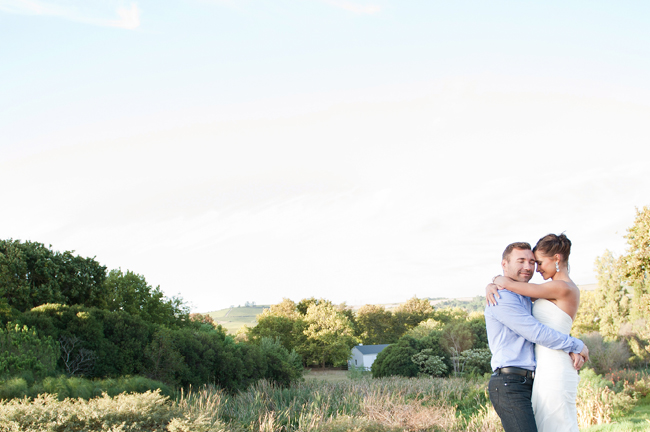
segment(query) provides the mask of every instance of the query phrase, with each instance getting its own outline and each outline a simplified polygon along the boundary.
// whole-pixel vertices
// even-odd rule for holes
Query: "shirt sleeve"
[[[515,333],[529,341],[551,349],[557,349],[562,350],[568,353],[573,352],[577,353],[581,352],[584,346],[584,342],[546,326],[535,319],[530,312],[525,302],[527,301],[524,297],[511,292],[507,290],[500,290],[501,298],[496,306],[491,306],[492,316]]]

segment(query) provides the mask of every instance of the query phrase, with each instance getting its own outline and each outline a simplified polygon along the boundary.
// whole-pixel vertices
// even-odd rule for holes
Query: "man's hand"
[[[569,354],[573,362],[573,366],[575,370],[580,370],[583,365],[584,365],[585,361],[584,357],[580,354],[571,352]]]
[[[492,283],[491,283],[486,286],[486,301],[489,306],[497,305],[497,303],[496,299],[501,297],[498,293],[498,289],[496,285]]]

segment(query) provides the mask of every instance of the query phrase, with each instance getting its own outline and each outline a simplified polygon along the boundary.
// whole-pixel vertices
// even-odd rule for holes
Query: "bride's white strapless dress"
[[[569,355],[565,351],[549,349],[536,344],[535,353],[537,365],[532,393],[532,401],[538,432],[573,431],[578,432],[576,403],[577,387],[580,379]],[[542,323],[562,333],[569,334],[572,326],[572,318],[553,303],[544,299],[539,299],[534,302],[533,309],[533,316]]]

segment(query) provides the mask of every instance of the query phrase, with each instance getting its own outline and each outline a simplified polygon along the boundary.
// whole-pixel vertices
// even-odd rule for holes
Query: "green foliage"
[[[187,367],[184,361],[184,357],[179,351],[176,345],[173,331],[166,328],[160,328],[154,334],[152,340],[146,347],[144,351],[145,358],[148,360],[149,366],[145,374],[152,379],[162,381],[174,385],[180,385],[180,376],[188,374]]]
[[[27,374],[37,379],[50,374],[54,372],[59,354],[58,346],[51,337],[39,338],[35,329],[10,323],[4,329],[0,329],[0,377],[22,375]]]
[[[438,376],[446,376],[452,370],[456,375],[465,374],[481,375],[490,370],[491,353],[487,347],[487,339],[484,316],[480,312],[469,315],[466,311],[458,309],[441,309],[434,314],[435,318],[429,318],[408,331],[396,344],[390,345],[379,354],[371,368],[374,377],[384,377],[394,375],[414,377],[419,373]]]
[[[418,365],[412,361],[413,356],[417,354],[424,348],[420,341],[409,336],[404,336],[395,344],[391,344],[379,353],[376,358],[371,367],[372,374],[374,378],[385,377],[395,375],[407,377],[414,377],[418,375],[419,371]]]
[[[601,293],[598,291],[594,291],[580,290],[580,303],[578,312],[572,326],[572,334],[581,335],[598,332],[600,326],[599,322],[600,318],[600,307]]]
[[[433,349],[425,349],[411,357],[412,362],[416,364],[419,368],[420,374],[437,377],[446,375],[449,370],[442,357],[433,354]]]
[[[485,297],[481,296],[475,296],[471,300],[451,299],[445,300],[440,302],[436,302],[433,306],[436,310],[442,309],[459,308],[464,310],[470,313],[473,312],[483,312],[486,306]]]
[[[361,343],[365,345],[374,345],[392,343],[396,342],[400,335],[396,332],[395,325],[392,313],[381,306],[371,305],[365,305],[358,309],[355,317],[357,325],[357,335]]]
[[[67,377],[62,375],[55,377],[47,377],[41,381],[30,384],[23,378],[12,378],[0,382],[0,399],[7,399],[28,397],[33,398],[45,393],[52,394],[60,400],[67,398],[76,398],[88,399],[101,396],[104,392],[112,397],[122,393],[144,393],[148,391],[160,390],[164,395],[171,396],[174,392],[172,388],[160,382],[137,376],[129,376],[113,379],[93,380],[75,377]]]
[[[302,377],[303,372],[302,359],[298,353],[294,350],[289,351],[281,344],[279,340],[274,340],[270,338],[262,338],[259,345],[260,350],[263,357],[263,363],[266,367],[266,370],[262,377],[272,382],[274,382],[282,386],[287,386],[294,382],[299,381]]]
[[[474,349],[468,349],[460,353],[459,357],[460,371],[462,373],[473,375],[479,375],[479,376],[492,371],[491,366],[491,361],[492,355],[489,348],[478,348]]]
[[[622,324],[628,321],[629,309],[629,304],[628,289],[626,285],[621,264],[622,260],[615,258],[611,252],[606,251],[604,255],[596,259],[596,269],[598,277],[598,317],[596,318],[599,323],[598,331],[606,338],[611,339],[617,338]]]
[[[103,284],[106,277],[106,268],[93,259],[74,256],[72,252],[55,252],[39,243],[15,241],[11,240],[0,240],[0,295],[10,307],[22,312],[45,303],[79,304],[102,307],[106,305],[106,299]]]
[[[247,329],[247,337],[250,342],[258,344],[262,338],[266,338],[279,339],[280,343],[288,350],[296,349],[306,343],[307,336],[303,333],[306,326],[303,318],[291,318],[287,316],[273,314],[268,310],[258,316],[258,324],[254,327]]]
[[[459,354],[473,346],[474,336],[472,333],[470,324],[466,321],[452,321],[443,328],[443,332],[440,339],[440,343],[444,350],[451,356],[454,374],[458,374],[462,372],[462,359]]]
[[[273,305],[258,316],[258,323],[255,327],[247,328],[245,338],[251,342],[257,344],[264,338],[276,339],[289,351],[294,350],[301,356],[305,364],[310,365],[316,364],[323,366],[327,364],[338,366],[345,365],[350,354],[350,350],[358,341],[356,337],[350,311],[343,305],[336,307],[329,300],[311,298],[302,300],[297,305],[292,301],[288,299],[277,305]]]
[[[580,382],[578,387],[577,404],[579,425],[583,427],[603,422],[608,423],[614,417],[619,416],[629,411],[634,405],[634,398],[628,388],[618,392],[611,390],[614,386],[612,382],[605,379],[591,368],[585,368],[580,371]]]
[[[108,299],[108,311],[123,311],[134,316],[139,316],[146,322],[170,326],[176,326],[189,319],[189,310],[179,298],[166,299],[159,287],[153,288],[146,282],[144,276],[128,271],[124,274],[120,269],[110,272],[104,284]]]
[[[417,297],[413,297],[406,302],[401,304],[395,309],[394,316],[395,325],[399,337],[409,330],[417,326],[421,322],[430,318],[434,317],[434,310],[428,299],[418,299]]]
[[[367,378],[369,378],[372,376],[370,371],[363,366],[348,365],[348,369],[346,374],[349,379],[356,380]]]
[[[594,369],[596,373],[601,374],[607,373],[621,368],[628,363],[630,352],[624,340],[605,340],[600,333],[595,332],[587,335],[583,335],[582,339],[589,349],[590,359],[590,366]]]
[[[305,315],[306,328],[303,332],[307,337],[307,347],[303,350],[302,354],[308,364],[320,364],[324,367],[327,362],[336,366],[346,365],[351,349],[357,342],[351,323],[347,316],[328,302],[320,301],[309,306]]]
[[[626,237],[628,245],[627,252],[618,258],[607,250],[595,263],[598,280],[598,289],[592,293],[581,292],[581,305],[574,323],[574,332],[581,334],[596,332],[600,333],[606,341],[624,340],[633,356],[630,360],[630,365],[641,366],[650,364],[650,311],[650,293],[648,289],[650,282],[649,272],[650,254],[650,208],[645,206],[642,210],[638,210],[634,223],[628,230]]]
[[[47,394],[37,397],[34,403],[14,399],[0,404],[0,431],[32,431],[51,430],[82,431],[112,431],[125,430],[126,425],[131,432],[160,430],[204,432],[225,430],[219,423],[204,416],[193,416],[170,403],[168,398],[155,391],[142,394],[122,394],[112,398],[107,395],[89,400],[79,399],[68,399],[59,402],[52,396]]]

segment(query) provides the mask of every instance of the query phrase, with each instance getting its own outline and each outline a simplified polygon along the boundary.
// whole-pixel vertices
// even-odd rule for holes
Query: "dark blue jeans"
[[[489,393],[490,399],[495,409],[501,420],[505,432],[537,432],[535,420],[531,402],[533,380],[520,375],[510,374],[492,375],[489,384]]]

